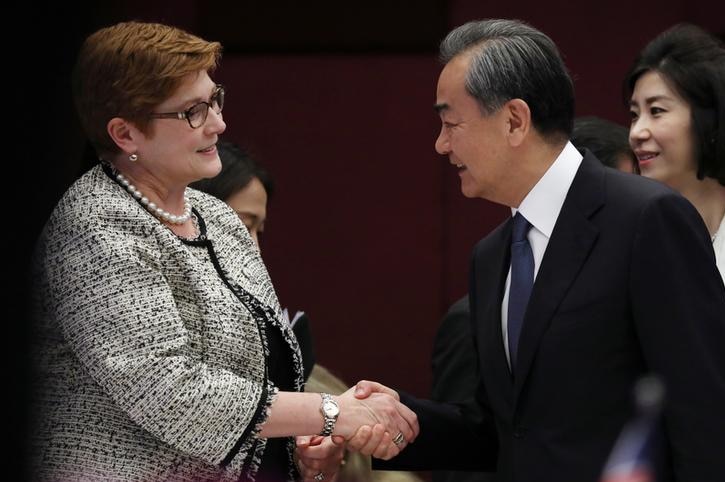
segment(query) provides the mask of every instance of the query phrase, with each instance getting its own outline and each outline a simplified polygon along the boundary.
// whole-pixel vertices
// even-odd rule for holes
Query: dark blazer
[[[683,197],[657,182],[604,167],[587,151],[560,213],[538,272],[522,329],[515,374],[509,372],[502,341],[500,309],[509,262],[511,223],[509,219],[477,244],[472,259],[470,292],[473,329],[480,370],[478,401],[486,418],[481,424],[468,423],[459,407],[417,400],[404,394],[401,399],[418,413],[422,434],[393,463],[406,468],[485,468],[496,464],[499,481],[596,481],[619,432],[634,410],[631,398],[633,383],[643,374],[653,372],[662,376],[668,390],[659,445],[664,449],[656,463],[660,481],[725,481],[725,288],[717,270],[710,238],[699,214]]]
[[[468,294],[453,304],[442,319],[434,340],[431,359],[432,369],[432,378],[431,399],[435,401],[455,403],[464,411],[467,419],[477,423],[482,419],[481,409],[476,400],[476,389],[479,378],[477,367],[477,355],[473,340]],[[494,480],[493,474],[477,471],[435,471],[431,474],[433,482],[488,482]]]

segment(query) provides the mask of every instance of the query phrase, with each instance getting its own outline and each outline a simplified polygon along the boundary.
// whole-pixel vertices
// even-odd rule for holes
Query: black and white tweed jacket
[[[154,217],[98,165],[69,188],[48,220],[37,246],[33,273],[37,320],[34,332],[36,407],[32,440],[34,473],[37,480],[172,481],[228,480],[253,479],[267,443],[257,434],[277,391],[266,376],[266,329],[279,329],[290,347],[297,376],[296,389],[302,390],[302,369],[299,348],[291,329],[282,320],[279,302],[257,248],[235,213],[219,200],[190,188],[186,192],[197,214],[203,236],[193,241],[180,239]],[[290,479],[295,476],[290,443]]]

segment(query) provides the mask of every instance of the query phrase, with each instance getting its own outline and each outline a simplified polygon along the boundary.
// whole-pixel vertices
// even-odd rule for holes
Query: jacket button
[[[527,431],[526,428],[519,426],[514,429],[513,434],[514,438],[519,439],[523,439],[525,436]]]

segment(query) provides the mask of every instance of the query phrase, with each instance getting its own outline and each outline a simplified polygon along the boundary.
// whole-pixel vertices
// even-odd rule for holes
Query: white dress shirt
[[[519,210],[532,226],[527,235],[534,256],[534,283],[550,238],[569,189],[583,158],[582,154],[568,141],[564,148],[555,161],[522,201],[518,208],[511,208],[513,217]],[[509,267],[502,304],[501,317],[504,349],[510,366],[510,359],[507,330],[508,318],[508,305],[511,275],[511,268]]]

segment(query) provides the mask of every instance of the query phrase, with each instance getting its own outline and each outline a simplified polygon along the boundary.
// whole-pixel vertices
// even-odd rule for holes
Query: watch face
[[[325,413],[328,417],[335,417],[337,416],[339,412],[339,408],[337,404],[333,401],[325,401],[323,405],[323,409]]]

